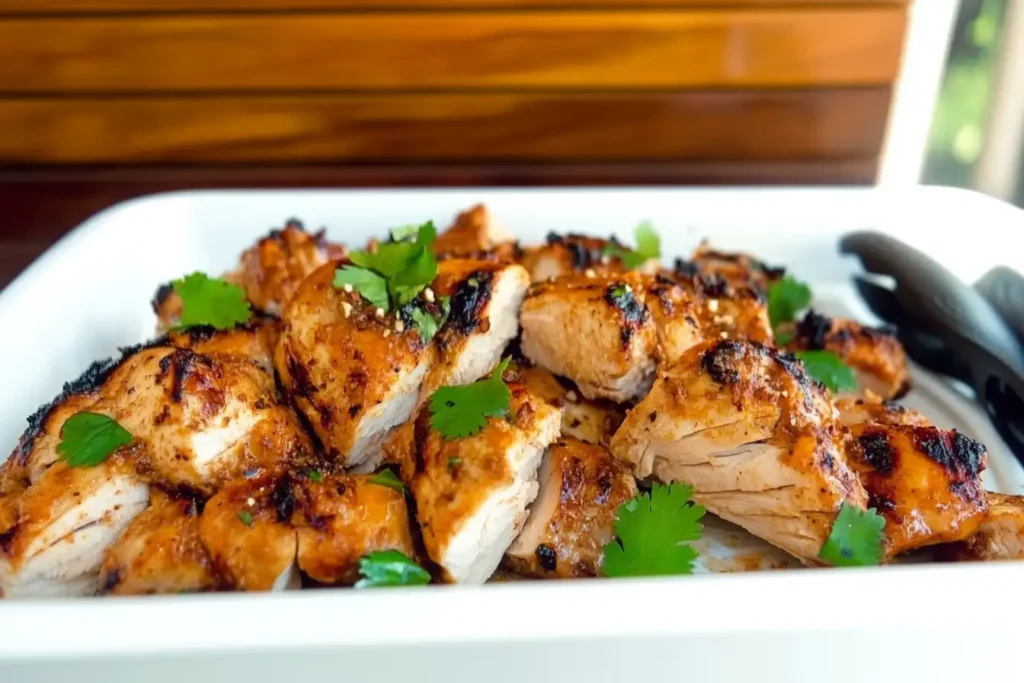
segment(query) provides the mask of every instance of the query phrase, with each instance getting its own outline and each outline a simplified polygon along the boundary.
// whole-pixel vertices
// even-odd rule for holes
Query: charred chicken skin
[[[540,282],[567,275],[614,275],[626,273],[628,269],[619,256],[615,255],[616,250],[623,247],[617,241],[576,234],[561,235],[553,232],[548,234],[544,244],[522,250],[519,260],[529,271],[532,281]],[[656,259],[651,259],[640,266],[639,271],[649,273],[654,272],[660,267]]]
[[[785,276],[785,268],[770,266],[748,254],[733,252],[725,252],[712,249],[707,242],[702,242],[694,252],[689,260],[676,259],[675,270],[678,274],[685,276],[702,275],[721,278],[732,286],[739,288],[749,288],[761,293],[766,292],[770,285]]]

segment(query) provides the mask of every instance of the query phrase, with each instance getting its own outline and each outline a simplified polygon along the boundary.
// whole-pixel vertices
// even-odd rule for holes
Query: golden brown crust
[[[200,540],[199,531],[199,508],[195,500],[169,498],[164,495],[154,494],[151,506],[140,514],[129,524],[116,542],[107,549],[100,570],[100,588],[102,592],[119,595],[195,592],[213,590],[218,585],[209,557]]]
[[[437,236],[433,248],[439,259],[464,258],[509,263],[515,259],[517,250],[515,243],[508,239],[497,225],[484,204],[478,204],[458,214],[451,226]]]
[[[569,387],[548,370],[539,366],[531,366],[524,362],[516,366],[517,373],[532,394],[562,411],[561,434],[588,443],[606,445],[625,418],[625,409],[612,401],[585,399],[568,381]]]
[[[332,285],[337,263],[328,263],[308,277],[285,308],[281,339],[275,354],[275,366],[295,405],[306,417],[331,458],[342,465],[357,465],[365,459],[366,452],[353,453],[353,447],[369,438],[360,429],[387,411],[394,392],[402,388],[416,397],[434,348],[426,346],[415,328],[371,306],[355,291],[347,292]]]
[[[322,475],[320,482],[306,477],[297,481],[295,487],[295,513],[293,521],[298,531],[298,565],[307,576],[322,584],[351,584],[358,580],[359,561],[367,553],[383,550],[397,550],[410,557],[416,557],[404,494],[391,488],[372,483],[369,475],[335,475]]]
[[[785,269],[770,266],[748,254],[737,252],[724,252],[713,249],[705,240],[698,245],[690,260],[676,259],[675,271],[682,275],[701,275],[722,279],[730,285],[739,288],[749,288],[757,292],[765,293],[770,285],[784,276]]]
[[[572,439],[562,439],[550,447],[541,470],[541,492],[531,508],[531,518],[506,558],[509,568],[520,574],[538,578],[565,578],[597,576],[603,561],[603,548],[614,536],[614,526],[619,506],[635,496],[637,490],[633,475],[604,448]]]
[[[988,509],[976,532],[961,543],[951,545],[944,549],[952,559],[963,560],[997,561],[1010,560],[1024,560],[1024,497],[991,493],[987,493]]]

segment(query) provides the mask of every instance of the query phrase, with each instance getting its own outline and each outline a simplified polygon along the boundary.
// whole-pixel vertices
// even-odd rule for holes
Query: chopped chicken
[[[322,584],[353,584],[359,577],[359,561],[365,554],[380,550],[397,550],[410,557],[415,557],[409,514],[403,494],[389,487],[373,483],[368,475],[343,475],[323,474],[318,482],[307,477],[295,482],[295,512],[293,519],[298,535],[298,565],[305,575]]]
[[[706,241],[698,245],[690,260],[676,259],[675,269],[678,274],[687,276],[700,275],[721,277],[731,285],[738,288],[750,288],[756,292],[766,293],[770,285],[785,275],[785,268],[770,266],[748,254],[731,252],[714,251]]]
[[[532,284],[521,309],[521,350],[532,362],[573,380],[586,398],[605,398],[621,402],[643,396],[650,387],[655,372],[657,332],[649,310],[643,304],[638,275],[630,274],[620,278],[567,276],[554,281]]]
[[[851,427],[851,444],[846,450],[848,461],[869,495],[869,505],[885,518],[886,555],[890,557],[923,546],[964,540],[974,533],[985,518],[986,498],[981,482],[981,473],[985,468],[987,455],[983,445],[954,430],[944,430],[931,426],[866,423]]]
[[[572,438],[561,440],[550,447],[544,457],[539,474],[539,492],[529,511],[529,516],[523,529],[507,552],[508,566],[518,573],[539,578],[554,577],[563,578],[597,576],[603,561],[604,546],[614,537],[614,527],[619,506],[635,496],[637,489],[634,478],[626,467],[615,460],[603,447],[584,443]]]
[[[199,505],[195,499],[184,498],[176,499],[154,491],[152,505],[132,520],[115,543],[107,549],[100,570],[100,588],[103,592],[117,595],[172,594],[213,590],[218,586],[211,562],[199,536]]]
[[[560,235],[552,232],[547,235],[545,244],[524,249],[519,260],[528,269],[533,282],[540,282],[570,274],[591,275],[613,275],[625,273],[628,269],[615,251],[625,248],[614,239],[609,240],[577,234]],[[649,259],[638,268],[639,272],[650,273],[656,272],[660,266],[658,259]]]
[[[835,403],[841,423],[848,427],[870,423],[881,425],[931,426],[931,422],[918,411],[887,400],[883,400],[871,393],[865,398],[840,397]]]
[[[968,537],[965,541],[954,546],[956,559],[989,561],[1006,560],[1024,560],[1024,497],[992,493],[988,493],[988,510],[974,534]]]
[[[129,445],[97,466],[72,468],[62,461],[51,465],[26,488],[6,504],[11,515],[6,529],[0,528],[0,595],[6,598],[91,595],[97,592],[100,565],[106,548],[115,541],[132,519],[146,508],[149,501],[149,487],[135,476]]]
[[[736,290],[720,280],[697,277],[654,276],[630,273],[621,276],[567,277],[532,285],[521,311],[522,350],[530,360],[574,381],[586,398],[606,398],[620,402],[642,397],[650,387],[658,361],[671,363],[692,346],[707,339],[740,338],[763,342],[773,339],[763,300],[749,289]]]
[[[243,253],[236,269],[224,275],[223,279],[242,287],[248,299],[256,310],[278,316],[288,299],[292,296],[304,278],[329,260],[346,258],[347,253],[344,247],[326,242],[323,230],[313,234],[305,231],[301,222],[293,219],[286,222],[284,229],[272,231]],[[182,301],[169,282],[158,289],[151,304],[164,329],[172,328],[180,318]]]
[[[892,332],[863,325],[855,321],[846,319],[832,319],[810,310],[795,327],[795,337],[785,346],[792,350],[830,350],[854,371],[860,393],[869,391],[886,399],[900,398],[910,390],[910,383],[905,351]]]
[[[226,485],[206,503],[199,522],[200,538],[210,557],[219,579],[226,587],[246,591],[275,591],[299,587],[300,577],[296,564],[298,544],[296,532],[290,524],[295,505],[291,482],[287,477],[275,480],[268,477],[257,477],[253,479],[238,479]]]
[[[332,263],[322,267],[307,278],[285,308],[282,334],[275,356],[275,363],[285,389],[290,392],[294,403],[308,420],[332,461],[347,468],[368,463],[371,469],[381,456],[381,447],[390,430],[409,419],[417,403],[421,388],[434,355],[434,347],[426,344],[414,326],[368,304],[358,292],[332,286],[336,265]]]
[[[576,389],[568,387],[548,370],[539,366],[528,367],[528,362],[517,362],[517,373],[532,394],[561,410],[561,435],[592,444],[606,445],[625,418],[625,412],[619,405],[610,401],[585,399]]]
[[[529,284],[528,274],[522,266],[459,259],[440,262],[438,276],[432,288],[435,297],[449,297],[450,312],[436,339],[437,361],[430,371],[423,387],[423,397],[427,396],[438,387],[468,384],[481,377],[497,364],[504,349],[519,332],[519,309]]]
[[[505,376],[513,395],[507,417],[489,418],[483,430],[476,435],[449,441],[430,427],[428,410],[421,410],[416,420],[397,432],[389,446],[393,459],[401,463],[402,477],[412,492],[426,550],[431,559],[442,568],[444,580],[453,583],[482,584],[492,575],[527,518],[527,508],[538,492],[537,473],[545,450],[559,435],[559,410],[530,394],[522,383],[512,381],[513,372]]]
[[[496,260],[506,262],[514,259],[516,248],[515,244],[505,231],[498,225],[486,207],[480,204],[458,214],[452,225],[438,236],[433,247],[437,255],[442,258],[454,258]]]
[[[868,496],[845,461],[842,449],[843,435],[833,416],[833,409],[823,389],[810,379],[797,361],[759,343],[729,340],[705,343],[687,351],[677,362],[662,371],[648,396],[631,410],[611,443],[612,454],[632,466],[636,477],[654,476],[662,482],[680,481],[694,486],[694,499],[713,513],[744,528],[806,562],[813,563],[830,532],[833,519],[844,501],[865,509]]]

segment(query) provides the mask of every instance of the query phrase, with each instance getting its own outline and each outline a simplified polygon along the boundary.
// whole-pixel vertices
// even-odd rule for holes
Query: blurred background
[[[154,192],[206,188],[518,185],[852,185],[926,183],[971,188],[1024,205],[1024,0],[0,0],[0,288],[63,234],[108,205]]]

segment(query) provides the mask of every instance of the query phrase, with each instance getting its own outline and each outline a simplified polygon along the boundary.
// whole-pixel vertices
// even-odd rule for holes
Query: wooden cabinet
[[[908,7],[898,0],[0,0],[0,204],[9,212],[4,230],[10,253],[28,254],[102,206],[140,193],[189,187],[496,184],[867,183],[874,179],[902,48]]]

